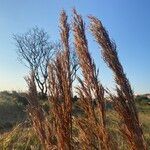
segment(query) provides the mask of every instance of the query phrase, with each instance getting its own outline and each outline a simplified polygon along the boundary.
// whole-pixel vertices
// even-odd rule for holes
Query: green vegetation
[[[16,125],[24,120],[25,120],[26,116],[25,109],[25,105],[26,107],[27,102],[25,98],[24,96],[23,98],[23,93],[11,92],[12,93],[5,91],[4,92],[0,92],[0,133],[2,133],[11,129]]]

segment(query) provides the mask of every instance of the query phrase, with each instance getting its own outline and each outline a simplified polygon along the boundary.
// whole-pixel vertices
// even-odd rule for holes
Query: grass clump
[[[57,53],[53,60],[49,62],[48,81],[48,101],[43,106],[39,103],[39,99],[35,81],[35,73],[33,72],[26,78],[29,88],[27,97],[28,101],[27,111],[31,122],[31,128],[16,128],[7,136],[1,139],[5,143],[2,148],[38,149],[51,150],[71,150],[75,149],[88,150],[115,150],[119,149],[123,150],[127,149],[136,150],[146,150],[149,143],[149,127],[148,106],[144,108],[137,104],[139,108],[139,112],[137,109],[134,94],[128,79],[120,62],[118,56],[115,43],[111,41],[107,32],[103,26],[100,20],[90,15],[90,29],[99,46],[102,48],[101,52],[104,60],[113,73],[116,86],[116,94],[113,94],[104,88],[99,78],[99,71],[96,67],[94,60],[91,56],[89,50],[88,43],[85,31],[85,24],[81,16],[73,9],[73,16],[72,27],[68,22],[68,17],[64,10],[62,11],[60,17],[60,38],[61,43]],[[70,40],[71,26],[73,32],[74,42],[74,51],[79,67],[81,73],[77,74],[77,64],[72,64],[72,50]],[[77,101],[73,102],[73,89],[78,96]],[[21,145],[15,142],[17,139],[24,143]],[[27,133],[25,135],[21,134],[21,132]],[[77,84],[73,86],[75,80]],[[36,136],[31,137],[31,133]]]

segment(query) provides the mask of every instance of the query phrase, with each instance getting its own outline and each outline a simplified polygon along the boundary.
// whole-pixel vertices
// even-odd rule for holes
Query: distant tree
[[[25,64],[30,70],[32,72],[34,72],[35,78],[36,83],[39,89],[42,96],[46,96],[47,94],[47,84],[48,70],[48,66],[49,62],[52,57],[54,53],[56,44],[53,44],[55,43],[49,41],[49,37],[47,33],[42,29],[38,29],[40,28],[36,27],[29,30],[29,31],[23,34],[15,35],[13,37],[16,43],[19,60]]]

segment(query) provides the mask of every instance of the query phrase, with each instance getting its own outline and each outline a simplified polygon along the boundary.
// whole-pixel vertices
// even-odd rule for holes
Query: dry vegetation
[[[70,43],[69,37],[71,28],[67,21],[67,16],[64,10],[60,16],[60,28],[61,46],[54,60],[49,63],[48,80],[48,93],[49,91],[48,101],[50,108],[48,114],[44,111],[39,103],[34,74],[32,72],[27,79],[28,87],[29,87],[28,98],[29,104],[27,108],[27,111],[31,120],[33,129],[39,140],[41,147],[35,148],[36,149],[54,150],[69,150],[73,149],[90,150],[115,150],[120,149],[143,150],[147,150],[146,143],[144,140],[142,128],[140,123],[132,89],[117,55],[116,47],[115,43],[111,41],[107,32],[100,21],[96,18],[92,16],[89,17],[90,21],[90,29],[98,44],[102,48],[101,52],[104,60],[108,66],[113,72],[116,85],[116,95],[106,91],[101,83],[99,79],[99,73],[94,61],[89,52],[88,43],[85,32],[85,25],[81,16],[73,9],[73,17],[72,28],[74,39],[75,50],[81,71],[82,77],[77,77],[76,79],[79,84],[75,87],[73,87],[73,83],[76,72],[77,66],[76,64],[72,65]],[[105,96],[106,93],[112,101],[114,110],[110,111],[106,110],[106,104],[108,100]],[[73,103],[72,99],[73,97],[73,88],[75,88],[79,98],[77,102]],[[73,111],[75,104],[81,112],[74,115]],[[121,146],[120,141],[125,141]],[[112,131],[113,125],[116,126]],[[116,129],[120,126],[120,130]]]
[[[115,77],[115,79],[117,86],[116,85],[117,96],[111,96],[112,99],[114,104],[114,107],[117,112],[120,116],[123,122],[120,129],[123,134],[126,138],[130,145],[131,145],[132,149],[138,149],[136,150],[146,149],[146,148],[143,137],[143,133],[140,125],[136,107],[135,106],[133,91],[132,90],[129,82],[125,74],[122,66],[118,58],[115,43],[111,41],[108,34],[102,24],[98,19],[94,17],[90,17],[91,23],[91,30],[97,42],[102,48],[102,54],[105,61],[113,72]]]

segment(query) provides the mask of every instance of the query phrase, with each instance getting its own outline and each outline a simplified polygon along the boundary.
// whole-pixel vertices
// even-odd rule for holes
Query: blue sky
[[[43,28],[50,34],[51,40],[55,40],[59,39],[59,35],[58,24],[59,14],[62,9],[65,9],[71,20],[71,11],[74,6],[78,11],[84,18],[88,27],[88,20],[86,16],[91,14],[97,16],[103,23],[109,32],[114,41],[116,42],[120,59],[124,67],[126,73],[132,85],[133,90],[137,93],[150,93],[150,1],[148,0],[89,0],[0,0],[0,90],[26,90],[27,87],[23,77],[27,75],[28,71],[17,59],[16,48],[14,42],[12,38],[12,34],[20,33],[24,33],[29,29],[35,26]],[[114,82],[112,79],[112,74],[103,62],[101,58],[99,49],[97,44],[93,40],[87,28],[87,32],[89,43],[90,51],[92,55],[95,59],[97,65],[100,69],[100,78],[105,87],[114,88]]]

